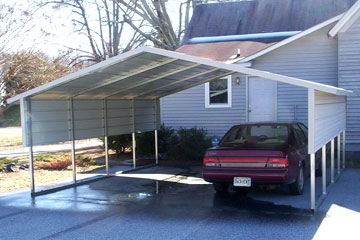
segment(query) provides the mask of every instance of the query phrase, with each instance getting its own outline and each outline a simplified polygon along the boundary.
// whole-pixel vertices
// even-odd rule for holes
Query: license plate
[[[234,177],[234,183],[233,181],[234,186],[245,187],[251,187],[251,178],[247,177]]]

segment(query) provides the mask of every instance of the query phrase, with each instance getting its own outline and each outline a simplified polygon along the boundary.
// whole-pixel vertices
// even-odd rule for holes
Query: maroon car
[[[288,184],[290,188],[291,193],[298,195],[303,193],[304,181],[304,176],[307,176],[310,163],[307,151],[307,127],[301,123],[256,123],[248,124],[236,125],[229,130],[221,140],[218,146],[207,150],[204,157],[203,164],[203,177],[205,181],[212,182],[217,192],[225,192],[231,184],[245,195],[253,184],[270,185]],[[319,158],[316,158],[317,175],[321,171]]]

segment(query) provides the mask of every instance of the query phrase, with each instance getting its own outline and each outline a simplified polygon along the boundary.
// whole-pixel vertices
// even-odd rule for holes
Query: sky
[[[56,9],[51,4],[36,11],[33,17],[33,21],[22,30],[26,33],[26,38],[24,39],[20,37],[15,40],[17,41],[12,41],[12,44],[8,44],[8,51],[15,52],[24,49],[28,49],[39,50],[52,57],[56,57],[60,52],[68,50],[68,47],[90,50],[87,37],[81,34],[75,33],[76,27],[73,26],[74,12],[73,14],[69,8],[60,8]],[[12,17],[20,16],[20,10],[23,11],[28,10],[32,11],[35,6],[35,0],[18,0],[15,2],[12,0],[0,0],[0,4],[4,4],[10,6],[15,6],[15,11]],[[178,23],[178,10],[180,1],[176,0],[169,0],[169,14],[172,18],[173,21],[176,27]],[[91,9],[88,14],[97,16],[97,12],[96,9]],[[98,24],[94,21],[89,24]],[[128,33],[128,37],[132,36]],[[19,35],[24,36],[24,33]]]

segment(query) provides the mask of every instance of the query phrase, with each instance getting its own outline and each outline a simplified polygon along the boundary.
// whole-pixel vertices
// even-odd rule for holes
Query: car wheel
[[[240,187],[235,187],[236,194],[240,196],[244,197],[250,192],[250,188]]]
[[[299,171],[295,182],[289,185],[290,191],[293,195],[301,195],[303,194],[304,182],[304,171],[302,165],[299,169]]]
[[[216,192],[219,193],[226,193],[228,191],[229,185],[230,184],[220,183],[213,183],[213,186]]]

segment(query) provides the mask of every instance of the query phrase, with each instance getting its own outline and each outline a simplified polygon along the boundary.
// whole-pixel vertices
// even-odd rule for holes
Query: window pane
[[[226,147],[227,146],[233,146],[238,148],[251,149],[270,149],[274,148],[287,146],[288,142],[288,127],[285,125],[280,125],[275,124],[273,125],[252,125],[238,126],[231,129],[224,137],[220,142],[220,146]]]
[[[209,96],[210,94],[210,104],[227,104],[228,102],[228,84],[227,79],[218,79],[214,80],[209,83],[210,87],[209,86],[210,90]]]

